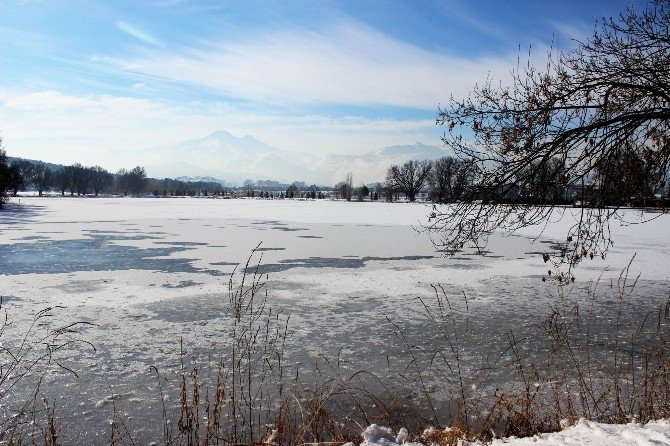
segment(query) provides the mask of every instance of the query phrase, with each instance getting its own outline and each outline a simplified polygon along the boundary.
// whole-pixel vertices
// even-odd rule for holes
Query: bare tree
[[[129,185],[129,172],[125,168],[121,168],[116,174],[116,189],[122,193],[125,197],[128,193]],[[181,195],[181,192],[178,188],[176,195]]]
[[[39,196],[42,196],[44,191],[49,191],[53,184],[53,171],[43,163],[37,163],[32,170],[31,181],[37,191]]]
[[[593,198],[599,206],[616,206],[620,204],[626,204],[630,206],[648,206],[654,202],[654,197],[659,180],[664,176],[664,172],[651,163],[645,161],[640,155],[630,151],[626,151],[618,156],[596,166],[592,182],[598,193]]]
[[[351,201],[353,193],[353,176],[351,172],[348,172],[345,179],[344,184],[344,189],[342,193],[343,197],[348,201]]]
[[[547,69],[539,70],[530,65],[515,69],[508,84],[491,80],[482,86],[476,87],[466,99],[451,99],[447,107],[440,109],[437,121],[448,129],[443,141],[461,156],[476,163],[479,169],[475,187],[480,200],[447,207],[436,207],[431,215],[430,229],[439,231],[441,247],[449,251],[461,249],[465,245],[481,246],[491,232],[498,229],[512,232],[522,227],[544,222],[554,210],[553,206],[540,206],[522,202],[503,204],[501,198],[509,190],[537,190],[540,184],[551,181],[559,194],[578,189],[584,199],[581,217],[567,235],[565,244],[551,260],[573,266],[585,257],[603,256],[611,242],[607,224],[622,203],[611,199],[612,189],[598,186],[618,182],[618,169],[609,168],[622,160],[636,159],[643,164],[642,171],[655,173],[648,183],[652,192],[661,189],[667,176],[670,148],[670,0],[658,0],[638,12],[632,6],[617,18],[599,21],[592,36],[569,53],[549,54]],[[551,169],[553,162],[563,166],[560,170]],[[596,172],[599,176],[598,184],[592,184]],[[605,203],[613,204],[615,208],[602,208]]]
[[[340,197],[347,200],[347,201],[351,201],[353,194],[354,190],[353,185],[353,176],[351,172],[348,172],[344,180],[336,184],[333,189],[333,193],[336,199]]]
[[[467,190],[471,185],[473,178],[474,171],[473,166],[469,163],[459,159],[451,157],[444,157],[434,161],[430,182],[432,187],[431,194],[431,200],[441,203],[446,203],[455,201],[463,198]]]
[[[406,195],[410,202],[414,202],[418,193],[427,181],[431,171],[432,163],[426,160],[422,161],[417,161],[411,160],[400,166],[395,165],[391,166],[387,172],[386,181],[391,188],[400,191]]]
[[[434,161],[433,171],[430,180],[432,186],[430,195],[432,200],[435,202],[445,203],[450,201],[453,197],[452,186],[452,179],[455,175],[455,166],[458,161],[452,157],[444,157]]]
[[[25,190],[32,172],[33,165],[29,162],[24,160],[14,160],[9,167],[9,175],[10,189],[13,196],[17,196],[18,192]]]
[[[453,199],[460,200],[466,199],[470,196],[472,196],[472,189],[473,183],[478,171],[476,164],[470,161],[459,161],[455,174],[452,178],[452,189]]]
[[[105,169],[99,166],[95,166],[88,169],[91,181],[95,196],[97,197],[99,193],[103,191],[112,184],[113,180],[112,174]]]
[[[553,158],[545,162],[533,162],[527,168],[531,172],[523,172],[523,175],[534,176],[535,180],[524,184],[524,188],[518,189],[518,194],[517,201],[523,202],[529,204],[543,205],[560,204],[565,204],[567,200],[567,184],[569,180],[562,160],[558,158]]]
[[[72,173],[73,171],[72,166],[66,166],[59,170],[55,174],[55,184],[58,190],[60,190],[62,196],[64,196],[66,191],[70,189],[72,193],[74,193]]]
[[[75,190],[78,196],[85,195],[87,192],[90,185],[90,171],[80,163],[76,163],[71,166],[72,180],[70,192],[72,196]]]

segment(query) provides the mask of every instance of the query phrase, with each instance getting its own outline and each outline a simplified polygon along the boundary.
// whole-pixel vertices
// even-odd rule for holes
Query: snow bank
[[[422,443],[413,443],[409,442],[409,434],[406,428],[401,428],[397,434],[394,434],[390,428],[379,426],[376,424],[372,424],[365,429],[362,434],[364,440],[360,446],[395,446],[399,445],[416,446],[423,446]],[[353,443],[347,443],[342,446],[353,446]]]
[[[528,445],[539,446],[560,446],[564,445],[577,446],[597,446],[670,445],[670,420],[663,420],[655,421],[645,424],[632,423],[621,425],[616,425],[593,422],[581,419],[573,426],[559,432],[539,435],[527,438],[514,438],[494,441],[491,446],[524,446]]]
[[[670,445],[670,420],[659,420],[645,424],[631,423],[622,425],[598,423],[581,419],[574,425],[560,432],[537,435],[533,437],[497,439],[492,442],[490,446],[614,446],[627,446]],[[367,428],[362,433],[364,440],[361,446],[396,446],[403,445],[412,446],[420,445],[424,443],[408,443],[407,431],[403,428],[396,437],[391,429],[373,424]],[[462,441],[461,446],[480,446],[484,443]],[[435,436],[428,434],[427,438]]]

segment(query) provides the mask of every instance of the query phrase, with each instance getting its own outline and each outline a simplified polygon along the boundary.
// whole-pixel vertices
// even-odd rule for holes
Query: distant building
[[[263,188],[276,188],[282,185],[278,181],[268,180],[259,180],[255,182],[257,186]]]

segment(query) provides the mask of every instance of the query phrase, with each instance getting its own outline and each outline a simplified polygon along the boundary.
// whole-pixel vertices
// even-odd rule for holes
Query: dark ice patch
[[[101,290],[104,284],[111,282],[105,278],[101,280],[71,280],[66,283],[62,285],[56,285],[49,288],[59,289],[68,293],[78,293],[95,292]]]
[[[175,246],[143,249],[136,247],[119,245],[112,242],[119,240],[136,240],[155,239],[156,237],[136,235],[131,236],[107,234],[89,233],[90,238],[36,243],[0,244],[0,274],[8,275],[27,274],[46,274],[69,273],[80,271],[114,271],[135,269],[168,272],[203,272],[219,276],[219,271],[195,268],[191,264],[191,259],[170,258],[172,254],[186,251],[190,248],[183,246]]]
[[[561,244],[557,243],[556,241],[550,240],[541,240],[540,243],[544,244],[549,245],[549,248],[555,251],[560,251],[562,248]]]
[[[371,257],[353,258],[349,257],[337,258],[313,257],[305,259],[292,259],[282,260],[275,264],[263,264],[259,266],[258,272],[262,274],[280,272],[295,268],[326,268],[349,269],[357,269],[364,268],[367,262],[376,261],[382,262],[389,261],[408,261],[432,259],[434,256],[401,256],[399,257]]]
[[[206,246],[209,244],[202,242],[192,242],[172,241],[159,241],[154,243],[161,245],[181,246],[185,247],[192,246]]]
[[[480,264],[472,263],[468,264],[460,263],[444,263],[446,264],[436,265],[436,267],[446,269],[469,270],[479,270],[489,268],[489,267]]]
[[[36,235],[32,235],[34,236],[25,236],[18,239],[16,240],[49,240],[49,237],[42,236]]]
[[[1,296],[0,297],[0,301],[2,304],[19,301],[23,300],[19,297],[11,295],[3,295]]]
[[[462,255],[469,256],[481,256],[483,257],[495,259],[504,258],[504,256],[500,255],[493,255],[492,251],[486,250],[480,250],[475,252],[467,253],[462,253]]]
[[[271,229],[289,232],[300,231],[308,231],[308,229],[304,228],[292,228],[280,226],[272,226]]]
[[[0,224],[5,225],[14,225],[32,222],[39,221],[39,218],[50,212],[46,210],[46,206],[28,204],[20,205],[15,203],[17,202],[10,201],[3,209],[2,213],[0,213]]]
[[[224,319],[229,316],[226,311],[229,307],[226,305],[227,297],[212,295],[203,295],[201,296],[191,296],[187,299],[172,299],[155,304],[144,305],[143,308],[150,311],[153,315],[151,319],[159,320],[171,323],[185,323],[220,319]]]
[[[240,264],[239,262],[214,262],[216,263],[211,263],[212,266],[236,266]]]
[[[253,225],[270,225],[283,226],[287,226],[287,224],[286,223],[282,223],[278,221],[274,220],[260,220],[262,221],[257,221],[250,223]]]
[[[200,285],[203,283],[192,281],[194,280],[184,280],[174,284],[170,284],[170,283],[161,285],[163,288],[176,289],[181,288],[185,288]]]

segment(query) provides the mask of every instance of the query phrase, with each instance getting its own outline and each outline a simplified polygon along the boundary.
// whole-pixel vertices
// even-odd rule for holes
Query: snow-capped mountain
[[[186,141],[176,145],[159,149],[162,157],[170,162],[149,164],[145,167],[151,177],[199,177],[206,176],[222,179],[229,183],[240,183],[246,179],[260,180],[267,179],[285,182],[300,181],[325,185],[334,184],[343,180],[348,172],[352,172],[355,183],[369,183],[383,180],[389,165],[399,164],[411,159],[434,159],[454,154],[442,148],[416,143],[412,145],[387,147],[359,155],[349,155],[331,154],[323,157],[280,149],[266,144],[249,135],[239,138],[225,131],[217,131],[203,138]]]

